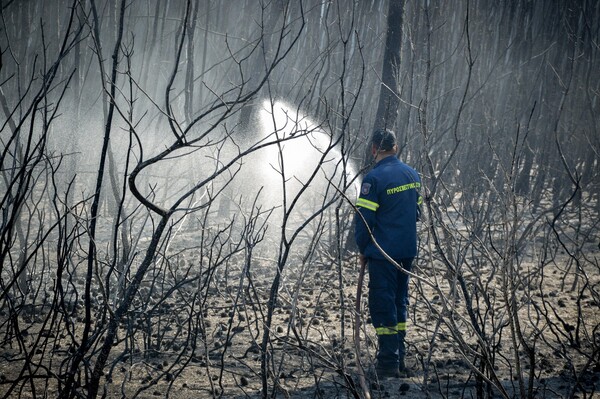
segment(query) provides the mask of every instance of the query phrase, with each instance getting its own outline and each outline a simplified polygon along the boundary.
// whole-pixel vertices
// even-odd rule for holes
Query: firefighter
[[[356,204],[358,211],[355,217],[355,238],[359,249],[361,262],[367,262],[369,277],[369,287],[368,300],[370,316],[378,338],[378,349],[375,368],[378,378],[407,376],[407,372],[404,361],[408,297],[408,275],[394,266],[374,244],[373,239],[378,243],[382,250],[406,270],[411,270],[413,260],[417,254],[417,229],[416,224],[419,219],[421,198],[419,191],[421,183],[418,173],[395,156],[398,150],[394,133],[388,130],[376,130],[371,138],[370,149],[376,164],[363,180],[358,200]]]

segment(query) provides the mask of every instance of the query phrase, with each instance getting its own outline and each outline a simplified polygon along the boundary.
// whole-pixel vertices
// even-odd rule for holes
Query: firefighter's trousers
[[[378,337],[379,349],[377,355],[377,361],[378,367],[389,368],[395,368],[404,363],[405,349],[405,344],[408,298],[408,275],[399,270],[387,260],[370,259],[368,260],[369,282],[369,308],[371,319]],[[396,261],[407,271],[411,271],[413,257]]]

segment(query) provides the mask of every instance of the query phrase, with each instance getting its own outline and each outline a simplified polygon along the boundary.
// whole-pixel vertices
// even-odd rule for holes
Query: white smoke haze
[[[356,171],[352,164],[341,152],[339,146],[334,137],[321,126],[309,117],[286,102],[280,101],[264,101],[258,117],[258,125],[261,142],[284,140],[279,145],[271,145],[256,152],[248,161],[247,165],[252,174],[252,182],[248,186],[253,186],[255,190],[261,188],[261,201],[266,207],[275,209],[270,222],[270,229],[277,230],[284,224],[287,231],[291,234],[312,215],[329,204],[332,199],[340,198],[340,192],[344,192],[350,198],[354,199],[356,192],[355,185],[351,182],[355,179]]]
[[[269,247],[281,237],[281,228],[285,226],[286,234],[293,234],[306,220],[326,206],[330,208],[325,213],[331,212],[335,205],[331,206],[331,201],[340,198],[340,191],[353,200],[356,195],[356,171],[348,157],[343,155],[334,137],[312,119],[286,102],[265,100],[259,109],[251,127],[252,132],[242,132],[248,135],[240,140],[230,137],[220,145],[212,146],[208,154],[200,151],[205,172],[211,172],[252,146],[267,145],[242,158],[240,162],[219,177],[211,188],[214,193],[223,189],[219,203],[218,215],[226,219],[232,216],[233,211],[248,215],[256,205],[267,217],[268,233],[266,237]]]
[[[344,164],[343,156],[335,142],[335,138],[312,120],[284,102],[278,101],[273,103],[265,101],[259,115],[260,131],[263,141],[286,139],[279,145],[273,145],[265,148],[253,155],[254,163],[259,165],[259,181],[264,188],[266,196],[274,207],[283,204],[285,199],[288,204],[295,196],[300,195],[301,201],[297,214],[301,221],[303,212],[309,214],[317,210],[326,201],[339,194],[332,186],[342,191],[346,191],[344,185],[349,185],[356,173],[351,163]],[[351,197],[356,193],[349,192]],[[307,186],[306,190],[300,193]]]
[[[168,208],[184,193],[219,171],[243,152],[257,146],[265,146],[243,157],[202,188],[183,205],[184,211],[197,209],[209,204],[210,224],[217,226],[228,223],[232,218],[250,214],[256,205],[267,218],[269,247],[280,239],[282,225],[290,235],[316,212],[328,205],[328,218],[337,204],[331,200],[339,200],[341,191],[352,201],[357,197],[356,169],[348,155],[342,154],[340,143],[326,128],[288,102],[264,100],[257,110],[256,116],[247,131],[230,131],[222,127],[211,132],[197,145],[176,151],[157,163],[146,168],[138,178],[138,189],[161,208]],[[71,130],[74,125],[87,132],[78,149],[65,156],[79,159],[77,174],[77,195],[82,198],[91,195],[95,181],[94,169],[98,163],[98,149],[102,144],[98,134],[90,134],[102,130],[102,121],[91,116],[76,123],[70,117],[60,119],[60,134],[54,135],[54,146],[64,154],[73,143]],[[127,169],[130,173],[142,154],[146,160],[167,148],[173,140],[166,125],[163,129],[149,123],[137,131],[143,150],[134,138],[131,142],[126,128],[113,129],[110,141],[117,172],[123,180],[128,151],[130,159]],[[191,235],[196,234],[195,216],[183,219],[181,229]],[[140,204],[132,195],[125,195],[125,206],[130,212]],[[314,229],[316,221],[307,230]]]
[[[265,101],[259,111],[251,132],[227,132],[223,129],[210,134],[205,140],[192,148],[183,148],[143,172],[149,178],[168,179],[169,193],[165,198],[176,196],[219,170],[242,152],[251,148],[264,145],[243,158],[217,179],[221,184],[232,183],[231,190],[253,198],[262,189],[263,203],[269,207],[278,207],[283,203],[284,187],[288,202],[307,184],[311,189],[301,195],[303,199],[320,202],[338,193],[330,188],[332,184],[342,191],[357,174],[348,156],[344,158],[333,137],[315,122],[286,103]],[[151,156],[165,148],[168,142],[156,144],[151,140],[145,152],[145,158]],[[156,194],[165,188],[156,179],[151,185],[156,184]],[[126,145],[122,138],[116,146],[121,149]],[[240,168],[239,175],[231,182],[231,176]],[[168,206],[167,201],[160,206]],[[113,137],[113,149],[116,141]]]

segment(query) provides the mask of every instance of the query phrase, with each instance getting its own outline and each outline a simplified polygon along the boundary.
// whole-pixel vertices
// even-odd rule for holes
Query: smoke
[[[167,209],[179,198],[195,186],[217,172],[244,151],[257,146],[265,146],[244,157],[208,184],[204,186],[181,207],[189,209],[197,209],[210,203],[210,207],[204,208],[210,215],[211,225],[224,225],[234,218],[242,225],[258,207],[268,231],[266,238],[271,243],[280,239],[283,227],[288,235],[302,226],[308,234],[318,228],[318,223],[326,223],[323,218],[316,218],[313,222],[303,226],[311,216],[323,210],[322,215],[331,220],[333,210],[338,203],[341,191],[353,202],[357,196],[356,169],[347,154],[341,152],[343,137],[336,137],[327,128],[292,105],[283,101],[265,101],[260,106],[248,131],[215,131],[198,145],[174,152],[168,157],[145,169],[137,180],[138,188],[157,205]],[[79,159],[77,182],[83,196],[92,191],[94,170],[97,165],[97,155],[91,151],[102,143],[81,146],[70,157],[77,155]],[[127,133],[116,128],[111,138],[112,157],[119,172],[118,180],[123,179],[127,152],[131,150],[129,172],[141,153],[134,140],[130,150]],[[165,130],[149,127],[143,131],[142,141],[144,160],[167,148],[171,138],[165,135]],[[57,148],[64,148],[71,140],[65,119],[65,126],[55,138]],[[90,119],[80,126],[86,130],[98,132],[101,128],[100,121]],[[131,211],[138,206],[138,201],[128,195],[125,206]],[[192,222],[195,217],[186,218],[187,230],[193,233],[198,228]],[[114,196],[110,193],[113,188],[107,180],[105,190],[109,203]]]
[[[353,164],[341,150],[341,138],[337,139],[321,125],[291,105],[283,101],[265,101],[257,112],[255,144],[275,143],[260,149],[244,159],[239,172],[232,183],[232,192],[240,196],[244,195],[246,199],[230,198],[248,214],[250,206],[260,206],[262,211],[272,211],[267,222],[269,233],[267,239],[277,240],[281,235],[283,229],[288,237],[301,227],[308,233],[318,228],[320,223],[328,223],[325,219],[329,221],[342,191],[353,202],[357,193],[357,187],[353,180],[357,174]],[[312,216],[319,213],[326,218],[316,218],[311,223],[305,224]]]
[[[356,174],[350,162],[344,164],[345,160],[333,136],[308,117],[284,102],[278,101],[273,103],[265,101],[259,113],[259,124],[262,135],[261,140],[285,140],[279,146],[275,145],[268,147],[258,154],[261,160],[261,171],[264,177],[265,186],[275,202],[282,203],[284,199],[284,193],[289,198],[299,195],[300,191],[308,185],[308,191],[300,195],[321,202],[333,195],[339,195],[336,191],[332,192],[331,184],[343,191],[348,179],[352,178]]]

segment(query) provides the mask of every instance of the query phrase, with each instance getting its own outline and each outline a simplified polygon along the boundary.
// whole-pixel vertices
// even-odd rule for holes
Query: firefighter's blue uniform
[[[419,206],[422,200],[419,194],[421,182],[416,171],[393,156],[387,156],[378,162],[363,180],[359,197],[356,204],[360,214],[355,215],[355,238],[360,251],[368,259],[369,281],[369,308],[372,321],[378,335],[379,347],[377,358],[378,367],[389,369],[403,367],[405,350],[404,339],[406,332],[406,325],[408,297],[408,276],[394,267],[374,244],[369,233],[370,230],[379,246],[393,259],[407,270],[411,270],[412,261],[417,254],[417,237],[416,224],[420,214]]]

